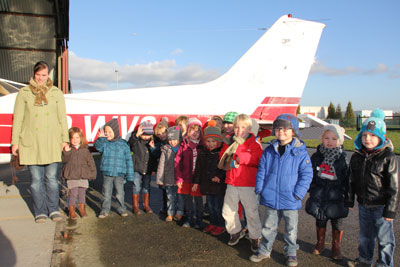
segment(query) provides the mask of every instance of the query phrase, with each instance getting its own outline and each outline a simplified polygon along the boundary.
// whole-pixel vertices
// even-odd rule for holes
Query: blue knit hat
[[[354,142],[354,145],[357,150],[360,150],[362,147],[362,133],[366,131],[370,132],[375,135],[380,139],[380,143],[373,149],[376,150],[382,148],[386,139],[386,125],[384,121],[385,116],[383,111],[380,109],[376,109],[371,112],[371,117],[364,121],[364,122],[361,129]]]
[[[288,128],[292,129],[296,136],[301,137],[301,135],[299,131],[299,123],[298,118],[291,114],[282,114],[278,116],[273,123],[273,134],[275,133],[275,129],[278,128],[282,127],[283,128]]]

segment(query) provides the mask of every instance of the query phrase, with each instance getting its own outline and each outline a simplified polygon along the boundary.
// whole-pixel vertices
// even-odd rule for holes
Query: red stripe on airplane
[[[262,102],[261,104],[299,104],[300,100],[300,98],[296,97],[266,97]]]
[[[271,107],[257,107],[256,109],[251,116],[253,118],[261,120],[266,120],[271,121],[275,120],[278,115],[285,113],[296,114],[297,108],[296,106],[275,106]]]

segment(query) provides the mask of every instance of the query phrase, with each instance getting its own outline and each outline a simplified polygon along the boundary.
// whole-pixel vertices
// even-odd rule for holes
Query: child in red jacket
[[[250,132],[252,125],[252,120],[247,114],[240,114],[234,118],[234,134],[231,138],[231,144],[224,144],[220,154],[221,158],[218,166],[226,171],[226,180],[227,188],[224,200],[223,210],[223,214],[226,224],[226,229],[230,235],[230,239],[228,245],[236,245],[245,234],[241,229],[241,225],[238,212],[238,203],[241,202],[246,212],[246,217],[251,243],[251,248],[254,252],[258,249],[261,233],[261,226],[257,202],[257,197],[254,190],[255,184],[255,180],[258,164],[262,154],[262,148],[260,144],[256,142],[255,136]]]

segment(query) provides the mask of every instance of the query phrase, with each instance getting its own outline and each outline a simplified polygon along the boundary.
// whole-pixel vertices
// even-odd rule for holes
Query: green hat
[[[229,112],[225,114],[223,119],[224,123],[233,123],[233,122],[235,118],[238,114],[237,112]]]

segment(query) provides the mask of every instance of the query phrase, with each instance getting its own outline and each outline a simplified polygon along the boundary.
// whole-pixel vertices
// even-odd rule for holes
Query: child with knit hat
[[[114,186],[116,191],[117,209],[118,213],[125,218],[128,214],[125,207],[124,192],[125,177],[129,181],[133,181],[134,172],[131,154],[128,146],[125,140],[121,139],[118,120],[115,118],[105,124],[104,130],[100,130],[98,137],[94,144],[96,150],[102,153],[100,168],[104,176],[102,194],[101,211],[99,217],[101,219],[107,217],[110,211],[113,188]]]
[[[233,124],[234,120],[238,114],[239,113],[235,112],[231,111],[232,112],[228,112],[224,115],[223,122],[223,128],[222,135],[224,140],[223,140],[225,143],[225,139],[228,140],[230,135],[234,134],[233,133]]]
[[[133,132],[128,142],[133,153],[133,160],[135,172],[133,183],[133,193],[132,197],[133,205],[133,212],[138,215],[141,214],[139,207],[139,200],[141,191],[142,191],[143,203],[143,208],[146,213],[152,213],[150,206],[150,188],[151,174],[156,171],[157,157],[157,153],[153,137],[154,132],[153,127],[153,123],[150,121],[143,121],[138,127],[137,131]]]
[[[343,232],[341,228],[343,218],[347,217],[348,213],[348,208],[344,206],[344,197],[347,193],[348,177],[348,165],[346,161],[346,153],[343,148],[344,136],[345,129],[336,124],[329,124],[323,127],[323,132],[321,136],[321,144],[317,147],[317,151],[311,156],[311,160],[313,169],[313,179],[310,188],[310,197],[306,203],[306,212],[316,218],[316,223],[317,243],[312,253],[318,255],[322,253],[325,247],[325,236],[327,221],[330,220],[332,227],[332,244],[331,257],[335,260],[341,260],[341,243]]]
[[[203,149],[199,151],[198,157],[196,163],[195,173],[193,178],[194,188],[200,187],[200,192],[204,195],[206,195],[206,199],[209,211],[210,219],[210,225],[204,229],[204,232],[217,236],[225,232],[225,222],[222,216],[222,210],[226,188],[225,179],[225,171],[218,168],[219,156],[221,150],[222,144],[221,128],[217,127],[216,121],[212,120],[208,122],[208,126],[204,130],[204,134],[203,138],[205,145]]]
[[[176,194],[177,188],[175,184],[175,174],[174,170],[175,166],[175,158],[179,148],[180,144],[181,134],[181,130],[179,126],[174,126],[167,129],[167,137],[168,143],[161,147],[161,154],[158,166],[157,173],[157,178],[156,180],[158,185],[161,186],[166,193],[166,212],[167,214],[166,221],[172,221],[176,208]]]
[[[394,262],[393,257],[395,245],[395,239],[393,227],[393,220],[397,213],[400,195],[399,188],[398,162],[393,151],[393,147],[390,141],[386,139],[386,125],[384,121],[384,112],[378,109],[372,112],[371,117],[364,121],[361,129],[354,142],[354,145],[356,149],[350,160],[350,184],[349,192],[346,199],[346,206],[353,208],[356,194],[359,210],[359,218],[360,230],[359,237],[358,258],[353,261],[348,261],[348,266],[371,266],[373,263],[375,242],[378,241],[378,258],[375,266],[394,266]]]
[[[285,226],[286,232],[284,236],[285,243],[284,248],[284,252],[287,266],[298,266],[297,251],[299,247],[297,243],[298,211],[301,208],[302,200],[309,188],[312,178],[312,168],[310,160],[305,144],[299,137],[299,121],[293,114],[282,114],[277,117],[273,123],[273,128],[276,139],[271,141],[264,150],[258,166],[255,190],[256,194],[260,194],[260,205],[265,206],[265,220],[262,232],[263,237],[258,250],[255,254],[250,257],[250,261],[259,262],[270,257],[272,249],[277,233],[278,226],[281,218],[285,219]]]
[[[178,196],[177,211],[175,216],[176,220],[180,220],[186,210],[186,220],[183,225],[185,227],[189,227],[194,224],[194,228],[202,228],[203,224],[203,204],[202,195],[200,192],[200,188],[193,188],[193,176],[199,151],[203,148],[203,144],[201,140],[202,130],[202,124],[200,120],[196,118],[189,118],[187,124],[187,134],[183,139],[176,156],[175,167],[175,181],[178,187]],[[195,203],[195,209],[193,206],[193,199]]]

